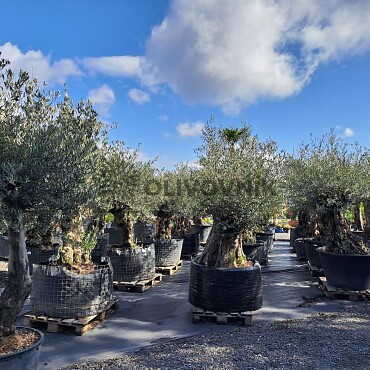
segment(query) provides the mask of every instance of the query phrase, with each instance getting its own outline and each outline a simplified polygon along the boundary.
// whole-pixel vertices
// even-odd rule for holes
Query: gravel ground
[[[122,369],[139,370],[178,370],[183,369],[232,370],[241,369],[245,370],[260,369],[292,369],[297,370],[318,369],[322,370],[357,369],[365,370],[370,368],[370,356],[369,352],[370,336],[370,303],[355,303],[340,312],[332,313],[320,313],[305,319],[281,321],[268,324],[260,323],[254,323],[249,327],[235,327],[234,331],[222,334],[204,335],[187,338],[151,346],[118,358],[93,361],[61,368],[65,370],[107,369],[112,370]]]

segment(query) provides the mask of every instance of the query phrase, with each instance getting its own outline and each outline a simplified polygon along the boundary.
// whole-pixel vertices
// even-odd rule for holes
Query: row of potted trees
[[[334,287],[355,291],[370,290],[370,251],[369,244],[365,241],[370,237],[367,226],[363,237],[351,228],[351,222],[345,217],[347,209],[353,209],[355,215],[359,213],[359,203],[368,205],[370,194],[369,170],[370,158],[368,149],[362,147],[357,143],[351,144],[336,136],[332,132],[306,144],[302,144],[297,153],[288,158],[285,166],[286,174],[286,188],[294,206],[298,211],[299,225],[292,234],[293,239],[301,237],[295,243],[297,255],[301,258],[308,258],[311,264],[324,271],[328,284]],[[367,216],[367,225],[370,225],[370,218]]]

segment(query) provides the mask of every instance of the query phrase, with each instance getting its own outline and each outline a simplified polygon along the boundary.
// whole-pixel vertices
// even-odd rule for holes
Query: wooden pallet
[[[48,316],[42,315],[36,315],[32,313],[33,312],[24,315],[24,324],[27,326],[37,327],[41,328],[46,327],[46,331],[53,333],[65,332],[67,331],[72,332],[76,335],[81,336],[95,327],[101,322],[107,318],[115,311],[119,308],[118,300],[114,300],[109,303],[106,309],[102,312],[98,314],[76,319],[66,318],[56,318]]]
[[[328,284],[325,277],[319,277],[319,285],[321,289],[325,292],[328,298],[338,300],[361,301],[370,301],[370,290],[364,291],[351,291],[333,287],[332,286]]]
[[[252,314],[250,311],[233,313],[215,312],[209,311],[198,308],[193,308],[193,323],[198,323],[206,321],[207,322],[214,322],[218,324],[224,324],[239,323],[245,326],[251,325],[252,321]]]
[[[182,266],[183,265],[183,261],[181,259],[176,265],[166,266],[160,266],[155,268],[156,272],[161,274],[164,275],[171,275],[177,272]]]
[[[308,265],[309,271],[311,276],[316,277],[324,277],[325,275],[324,270],[311,265],[309,261],[308,260]]]
[[[141,293],[143,292],[162,281],[162,275],[160,274],[156,274],[150,279],[142,280],[138,281],[128,282],[114,281],[113,284],[114,289],[121,291],[132,292],[137,293]]]

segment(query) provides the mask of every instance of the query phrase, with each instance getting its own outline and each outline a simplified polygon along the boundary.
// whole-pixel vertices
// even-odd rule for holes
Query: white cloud
[[[53,62],[51,62],[50,56],[46,56],[40,50],[31,50],[24,53],[17,46],[8,42],[0,46],[1,57],[7,59],[11,62],[10,67],[15,73],[21,69],[27,71],[31,78],[37,78],[40,83],[46,82],[49,83],[65,83],[68,77],[84,75],[75,62],[70,59],[63,59]]]
[[[354,136],[354,130],[350,128],[345,128],[344,132],[344,136],[346,137],[350,137]]]
[[[193,103],[201,102],[221,106],[226,114],[236,114],[245,106],[262,98],[285,98],[300,91],[320,64],[368,50],[370,45],[370,23],[367,18],[370,13],[370,2],[366,0],[332,0],[323,2],[322,0],[277,0],[273,1],[263,0],[246,1],[242,0],[174,0],[169,13],[160,25],[154,28],[147,45],[142,77],[143,81],[148,84],[167,84],[187,101]]]
[[[157,120],[164,122],[162,121],[168,121],[169,119],[170,118],[166,115],[161,115],[157,117]]]
[[[131,100],[135,102],[136,104],[143,105],[151,101],[150,97],[151,96],[147,93],[139,89],[130,89],[128,94]]]
[[[96,89],[93,89],[89,91],[88,98],[92,103],[94,107],[98,112],[104,116],[105,116],[109,115],[109,111],[115,102],[115,96],[114,92],[110,87],[105,84],[100,87]]]
[[[202,130],[204,126],[204,123],[200,121],[197,121],[193,123],[183,122],[185,123],[180,123],[176,128],[176,129],[182,138],[191,138],[200,136],[202,134]]]
[[[81,62],[86,68],[92,72],[96,72],[105,74],[110,76],[117,77],[134,77],[140,75],[140,69],[141,57],[133,56],[111,56],[109,57],[104,57],[86,58]]]

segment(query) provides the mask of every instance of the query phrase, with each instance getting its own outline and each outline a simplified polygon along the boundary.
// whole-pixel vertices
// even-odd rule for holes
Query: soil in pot
[[[183,239],[157,239],[155,242],[155,266],[158,267],[167,266],[171,266],[175,265],[180,261],[183,242]]]
[[[4,337],[0,337],[0,369],[9,370],[26,370],[37,369],[38,361],[39,363],[40,350],[44,337],[43,333],[36,329],[24,327],[17,327],[15,334]]]
[[[322,267],[324,270],[326,278],[328,284],[336,288],[339,288],[351,291],[361,291],[370,290],[370,255],[357,255],[339,254],[327,252],[325,246],[317,249],[319,254]]]
[[[120,248],[112,248],[107,253],[111,261],[113,269],[113,280],[116,281],[123,282],[138,281],[152,278],[155,274],[155,252],[154,243],[144,245],[133,248],[134,247]]]
[[[194,258],[191,262],[189,290],[189,302],[196,307],[214,312],[240,312],[257,310],[262,307],[263,301],[263,293],[261,267],[257,261],[252,267],[238,268],[222,268],[208,267],[201,265],[197,262],[199,258]]]

